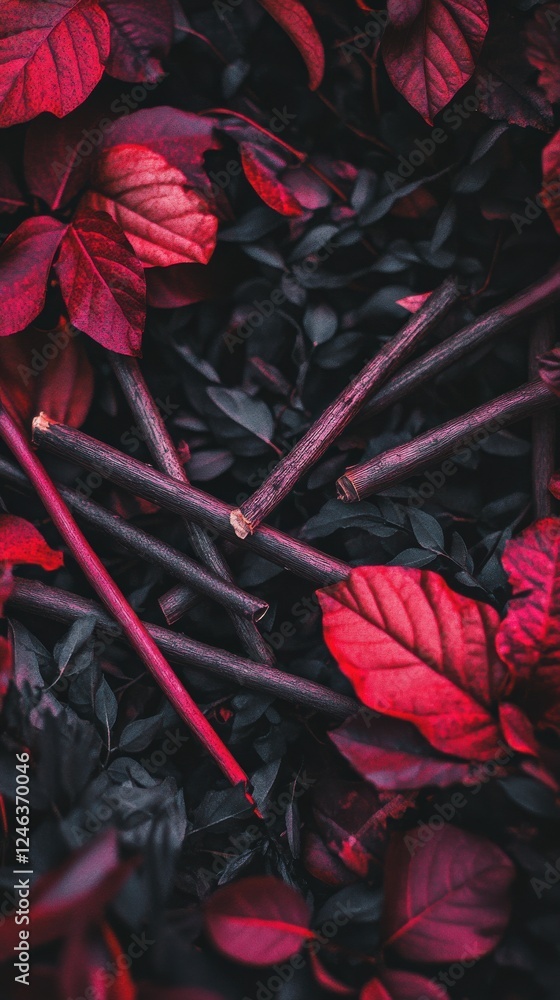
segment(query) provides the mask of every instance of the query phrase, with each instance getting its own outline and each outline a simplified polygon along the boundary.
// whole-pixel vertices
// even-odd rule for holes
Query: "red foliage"
[[[168,53],[173,37],[173,15],[170,0],[160,0],[155,4],[149,0],[102,0],[102,5],[109,17],[111,33],[111,50],[105,69],[110,75],[118,79],[133,82],[153,82],[159,79],[163,72],[160,60],[153,54],[164,55]]]
[[[240,147],[242,163],[245,174],[249,182],[265,203],[280,214],[288,216],[297,216],[302,214],[303,209],[290,190],[277,179],[274,169],[277,165],[278,157],[273,157],[264,147],[252,146],[247,143],[242,143]]]
[[[309,85],[312,90],[316,90],[322,80],[324,72],[324,51],[321,39],[306,8],[297,0],[258,0],[261,4],[288,34],[298,49],[307,67],[309,75]]]
[[[22,330],[34,320],[45,304],[47,280],[53,259],[66,228],[60,221],[46,216],[38,216],[26,220],[8,237],[0,249],[0,290],[3,306],[0,322],[0,336],[6,336]]]
[[[47,570],[53,570],[59,568],[63,565],[63,557],[61,553],[50,548],[36,528],[23,518],[3,513],[0,517],[0,563],[8,563],[12,565],[29,564],[38,565]]]
[[[549,101],[554,104],[560,102],[560,39],[557,28],[553,30],[553,25],[558,21],[558,4],[549,3],[535,8],[534,15],[526,30],[527,42],[526,54],[532,65],[539,70],[538,81],[539,86],[544,90]]]

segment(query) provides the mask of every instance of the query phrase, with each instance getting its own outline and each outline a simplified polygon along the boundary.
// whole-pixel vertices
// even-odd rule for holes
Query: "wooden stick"
[[[555,469],[556,414],[551,410],[543,410],[532,417],[532,455],[533,511],[535,519],[549,517],[553,512],[553,499],[548,486]],[[534,320],[529,350],[529,376],[535,379],[538,375],[538,358],[554,346],[556,339],[556,327],[554,311],[550,309]]]
[[[31,449],[23,433],[6,410],[0,404],[0,435],[29,478],[57,529],[88,580],[109,612],[118,621],[131,644],[154,677],[183,720],[211,755],[232,784],[242,783],[248,789],[247,776],[180,682],[151,637],[81,532],[50,478]]]
[[[74,461],[98,473],[117,485],[172,512],[210,528],[234,541],[239,541],[230,523],[231,506],[193,487],[189,487],[121,452],[73,428],[50,420],[44,413],[33,420],[34,442],[63,457]],[[279,531],[266,526],[261,527],[244,543],[259,555],[320,586],[346,579],[352,569],[349,565]]]
[[[249,688],[340,718],[345,718],[358,710],[359,705],[353,698],[332,691],[321,684],[288,674],[283,671],[265,664],[259,664],[191,639],[167,629],[145,622],[145,628],[170,661],[182,666],[195,667]],[[122,631],[97,603],[35,581],[17,579],[8,602],[9,607],[70,624],[86,614],[94,614],[97,620],[97,628],[108,641],[123,638]]]
[[[151,395],[135,358],[108,352],[112,367],[154,461],[160,471],[183,483],[189,489],[190,483],[178,456],[174,445],[160,412]],[[232,584],[233,578],[225,560],[215,543],[199,525],[183,520],[193,550],[215,575]],[[246,650],[253,659],[260,662],[273,662],[273,655],[254,623],[230,609],[231,620]],[[185,606],[192,601],[192,590],[188,588],[182,593]]]
[[[451,455],[476,449],[479,441],[507,425],[535,413],[540,409],[557,405],[560,400],[542,381],[537,380],[507,393],[406,443],[389,450],[366,463],[352,467],[337,482],[338,498],[348,502],[358,500],[394,485],[434,463]],[[456,470],[446,469],[446,465],[454,466],[453,461],[443,462],[440,475],[445,478]]]
[[[278,464],[253,495],[231,514],[230,520],[238,537],[244,540],[268,516],[288,493],[303,474],[314,464],[357,414],[368,397],[414,349],[448,311],[460,295],[455,279],[447,279],[430,297],[419,311],[409,319],[402,330],[387,343],[351,382],[310,428],[289,453]]]
[[[494,308],[408,365],[385,385],[362,409],[359,417],[360,421],[378,413],[408,395],[424,383],[478,347],[560,299],[560,266],[556,266],[550,273],[505,303]]]
[[[56,486],[61,497],[76,516],[113,538],[129,551],[162,568],[179,579],[187,582],[199,593],[252,620],[262,618],[268,609],[268,604],[264,601],[246,593],[233,584],[223,580],[199,565],[183,553],[160,541],[141,529],[132,525],[119,516],[108,511],[100,505],[57,483]],[[14,487],[28,491],[32,487],[26,476],[9,462],[0,457],[0,477]]]

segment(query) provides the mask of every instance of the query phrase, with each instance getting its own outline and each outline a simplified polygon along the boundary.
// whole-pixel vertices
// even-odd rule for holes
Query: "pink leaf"
[[[30,3],[25,0],[3,0],[0,27],[0,126],[4,127],[29,120],[43,111],[50,111],[58,117],[67,114],[84,101],[100,79],[109,53],[109,25],[107,17],[96,0],[48,0]]]
[[[310,914],[308,906],[296,890],[275,878],[258,876],[244,879],[219,890],[210,898],[205,908],[205,923],[207,932],[214,946],[228,957],[240,963],[259,966],[284,961],[299,951],[304,941],[315,936],[309,929]]]
[[[151,0],[100,0],[109,18],[111,31],[111,50],[106,66],[106,72],[117,79],[132,82],[153,82],[158,80],[163,72],[159,59],[152,54],[164,55],[168,54],[173,38],[173,15],[170,0],[157,0],[157,4]]]
[[[242,164],[247,179],[256,192],[268,206],[285,216],[298,216],[302,214],[302,207],[288,188],[279,181],[271,164],[271,159],[264,148],[252,146],[243,142],[240,147]]]
[[[500,848],[486,839],[449,825],[445,825],[424,843],[411,832],[394,834],[389,848],[386,864],[384,928],[386,938],[384,947],[392,947],[406,960],[422,962],[439,962],[478,958],[490,951],[499,943],[508,923],[511,907],[510,891],[515,873],[513,864]]]
[[[386,68],[393,85],[430,125],[435,115],[447,104],[472,75],[488,29],[489,18],[485,0],[424,0],[422,11],[409,26],[401,30],[391,25],[387,27],[382,43],[382,53]]]
[[[416,313],[422,306],[432,293],[429,292],[408,296],[396,301],[396,304],[407,310],[411,313]]]
[[[145,266],[164,266],[181,263],[207,263],[216,246],[217,219],[210,211],[207,203],[196,191],[185,189],[185,179],[181,171],[171,165],[159,154],[141,145],[119,145],[106,150],[100,155],[92,175],[93,190],[86,193],[81,203],[82,209],[107,212],[122,228],[137,255]]]
[[[0,336],[7,336],[22,330],[34,320],[43,308],[46,296],[47,280],[53,259],[66,228],[60,221],[45,216],[37,216],[23,222],[6,240],[0,249],[0,295],[2,302],[2,316],[0,320]]]
[[[322,41],[306,8],[297,0],[258,0],[261,4],[278,23],[290,37],[298,49],[308,69],[310,89],[315,90],[321,83],[324,73],[324,51]]]
[[[0,563],[8,563],[14,565],[28,564],[40,566],[48,571],[60,568],[63,564],[63,556],[61,552],[53,550],[45,541],[37,529],[29,522],[22,518],[7,514],[0,514]]]
[[[138,355],[140,351],[145,319],[145,284],[143,268],[119,226],[106,214],[83,211],[77,215],[63,239],[55,269],[72,324],[109,349],[126,355]]]

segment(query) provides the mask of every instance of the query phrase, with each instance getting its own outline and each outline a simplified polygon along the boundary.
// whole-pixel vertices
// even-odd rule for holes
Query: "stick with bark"
[[[62,499],[76,516],[114,539],[129,551],[156,565],[192,586],[198,593],[251,620],[262,618],[268,609],[266,602],[243,591],[233,584],[222,579],[200,566],[186,555],[129,523],[119,516],[108,511],[100,505],[57,483],[55,484]],[[0,478],[16,488],[28,491],[31,487],[30,482],[22,472],[4,459],[0,457]]]
[[[149,391],[135,358],[108,352],[113,369],[132,412],[142,431],[144,439],[156,465],[162,472],[183,483],[186,488],[190,488],[190,484],[159,410]],[[226,562],[216,545],[202,527],[185,519],[184,523],[193,550],[211,571],[229,583],[233,583],[233,578]],[[231,620],[246,650],[253,659],[260,662],[273,662],[274,658],[254,623],[230,610]],[[183,591],[183,603],[185,607],[191,602],[192,592],[189,587]],[[178,606],[175,600],[175,613]]]
[[[459,296],[458,284],[452,279],[447,279],[429,298],[418,312],[410,318],[402,330],[388,342],[351,382],[283,459],[277,464],[272,472],[251,497],[231,513],[231,522],[238,537],[244,539],[262,522],[290,491],[299,479],[321,456],[357,414],[366,400],[374,391],[414,349],[448,311]]]
[[[544,408],[559,405],[560,399],[542,381],[538,380],[507,393],[404,444],[389,450],[366,463],[349,468],[337,482],[338,498],[348,502],[359,500],[393,486],[437,461],[445,459],[440,470],[444,476],[452,475],[456,469],[455,463],[447,457],[471,449],[478,444],[477,433],[482,432],[485,437],[516,421],[532,415]]]
[[[29,478],[57,529],[88,580],[109,612],[116,618],[132,646],[169,699],[179,715],[211,755],[232,784],[242,783],[248,789],[247,776],[178,679],[159,649],[81,532],[50,478],[33,452],[22,431],[2,405],[0,405],[0,435]]]
[[[359,709],[359,704],[351,697],[335,692],[316,682],[288,674],[279,669],[234,655],[224,650],[215,648],[164,628],[148,623],[142,624],[169,660],[183,667],[195,668],[219,676],[243,687],[247,687],[338,718],[345,718]],[[108,642],[122,639],[122,630],[108,614],[95,602],[35,581],[17,579],[6,606],[69,624],[85,615],[95,615],[98,634]]]
[[[556,416],[553,410],[542,410],[532,417],[532,469],[534,518],[538,519],[550,516],[553,511],[553,499],[548,487],[555,468]],[[552,348],[556,340],[556,327],[554,311],[549,310],[535,320],[529,348],[529,376],[534,379],[538,374],[538,358]]]
[[[233,541],[239,542],[230,523],[231,506],[192,486],[187,488],[180,482],[71,427],[50,420],[44,413],[33,420],[34,441],[54,453],[76,462],[108,479],[115,484],[174,513],[207,527]],[[275,529],[261,525],[253,535],[247,538],[245,545],[266,559],[320,586],[324,586],[345,579],[352,570],[349,565]]]
[[[557,266],[547,275],[505,303],[490,310],[484,315],[459,331],[409,364],[383,387],[363,408],[359,416],[360,421],[371,417],[403,398],[475,349],[487,343],[493,338],[554,303],[560,299],[560,266]]]

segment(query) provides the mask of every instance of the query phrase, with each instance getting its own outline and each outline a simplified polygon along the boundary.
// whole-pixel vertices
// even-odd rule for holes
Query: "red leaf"
[[[205,923],[207,932],[214,946],[226,956],[240,963],[259,966],[283,961],[299,951],[304,941],[315,936],[308,928],[310,916],[309,908],[298,892],[276,878],[259,876],[244,879],[220,889],[210,898],[205,908]]]
[[[169,164],[181,170],[191,185],[209,191],[211,186],[204,167],[204,155],[209,150],[220,148],[220,144],[213,134],[214,120],[166,106],[139,110],[131,115],[123,103],[117,110],[122,116],[106,134],[103,144],[104,148],[126,144],[145,146],[166,159]]]
[[[497,650],[512,672],[516,682],[514,693],[531,719],[543,727],[550,726],[560,732],[560,518],[547,518],[536,522],[507,544],[502,561],[514,593],[497,636]]]
[[[45,303],[47,280],[53,259],[66,228],[60,221],[45,216],[38,216],[24,221],[6,240],[0,249],[0,297],[2,301],[2,316],[0,320],[0,336],[7,336],[22,330],[30,324],[41,311]]]
[[[0,27],[0,126],[4,127],[29,120],[43,111],[50,111],[58,117],[68,114],[87,97],[102,76],[104,64],[109,54],[110,33],[108,19],[96,0],[52,0],[30,3],[25,0],[3,0]]]
[[[298,0],[258,0],[261,4],[283,29],[287,33],[298,49],[307,67],[309,76],[309,87],[313,90],[317,89],[321,82],[324,74],[325,62],[323,45],[321,39],[307,10]]]
[[[146,289],[143,268],[119,226],[106,214],[82,211],[75,218],[62,241],[59,256],[55,268],[71,323],[107,348],[121,354],[132,355],[140,354],[146,307]]]
[[[212,265],[214,261],[210,261],[208,265],[188,264],[179,264],[166,267],[156,267],[148,268],[145,273],[147,292],[147,302],[153,306],[163,308],[174,308],[195,303],[210,298],[215,292],[216,284]]]
[[[389,16],[390,23],[396,28],[402,29],[410,26],[420,13],[422,9],[423,0],[387,0],[387,12]]]
[[[510,889],[515,873],[513,864],[500,848],[490,841],[447,824],[423,844],[411,832],[394,834],[389,848],[386,867],[384,930],[386,936],[385,947],[392,946],[404,959],[421,962],[440,962],[479,958],[497,945],[507,926],[511,908]]]
[[[355,996],[355,989],[349,986],[336,978],[320,960],[315,953],[310,952],[309,959],[311,968],[316,981],[322,989],[333,993],[339,996]]]
[[[276,162],[266,149],[242,143],[240,147],[242,164],[247,179],[257,193],[268,206],[283,215],[290,216],[298,216],[302,214],[303,209],[289,189],[279,181],[271,164]],[[284,167],[283,161],[280,160],[281,167]]]
[[[542,151],[543,188],[540,194],[540,199],[550,218],[557,233],[560,233],[560,183],[558,179],[560,175],[560,131],[555,134],[550,142]],[[556,349],[546,356],[560,358],[560,352]],[[543,374],[541,367],[541,375]]]
[[[510,747],[519,753],[539,757],[539,751],[532,725],[522,709],[517,705],[510,703],[501,703],[499,707],[499,714],[502,731]]]
[[[539,70],[538,83],[551,103],[560,103],[560,37],[558,33],[558,5],[549,3],[535,9],[532,20],[527,23],[526,34],[528,43],[526,53],[531,64]]]
[[[171,165],[159,154],[141,145],[119,145],[104,151],[98,159],[92,175],[93,191],[86,193],[81,203],[82,210],[105,211],[120,225],[139,259],[147,266],[164,266],[181,263],[207,263],[216,246],[217,219],[210,211],[206,202],[196,191],[185,189],[185,179],[181,171]]]
[[[399,300],[396,300],[396,304],[406,309],[411,313],[416,313],[422,306],[432,293],[431,292],[427,292],[409,296]]]
[[[29,522],[22,518],[3,513],[0,517],[0,563],[9,563],[13,565],[29,564],[38,565],[47,570],[54,570],[60,568],[63,564],[63,556],[61,552],[51,549],[37,529]]]
[[[435,115],[447,104],[472,75],[488,29],[489,19],[485,0],[424,0],[423,12],[406,28],[401,30],[389,24],[382,40],[382,52],[386,68],[393,85],[430,125]]]
[[[42,410],[54,420],[77,427],[85,420],[92,400],[94,385],[94,374],[79,333],[62,319],[57,328],[51,331],[43,331],[32,327],[13,336],[0,339],[0,399],[12,415],[27,424]]]
[[[484,759],[495,753],[500,731],[490,710],[504,683],[505,676],[494,650],[494,639],[499,623],[498,613],[489,606],[458,594],[451,590],[442,578],[430,571],[397,567],[362,567],[353,570],[346,580],[318,593],[323,612],[325,641],[344,674],[349,678],[362,701],[374,710],[413,722],[431,744],[443,752],[467,759]]]
[[[151,54],[167,55],[173,39],[173,15],[170,0],[158,0],[157,5],[151,0],[100,0],[109,18],[111,31],[111,51],[105,68],[107,73],[118,79],[133,82],[153,82],[158,80],[163,72],[160,61]]]
[[[415,973],[392,970],[385,970],[380,979],[372,980],[364,986],[360,994],[360,1000],[449,1000],[449,994],[443,987]]]
[[[312,876],[328,885],[337,886],[344,886],[354,883],[357,879],[339,859],[331,853],[318,835],[312,832],[306,837],[303,854],[305,867]]]
[[[340,728],[329,734],[337,748],[360,775],[381,790],[416,789],[431,785],[443,787],[462,780],[469,774],[469,766],[461,761],[455,761],[437,753],[412,724],[397,719],[375,718],[369,726],[358,714],[345,722]]]

